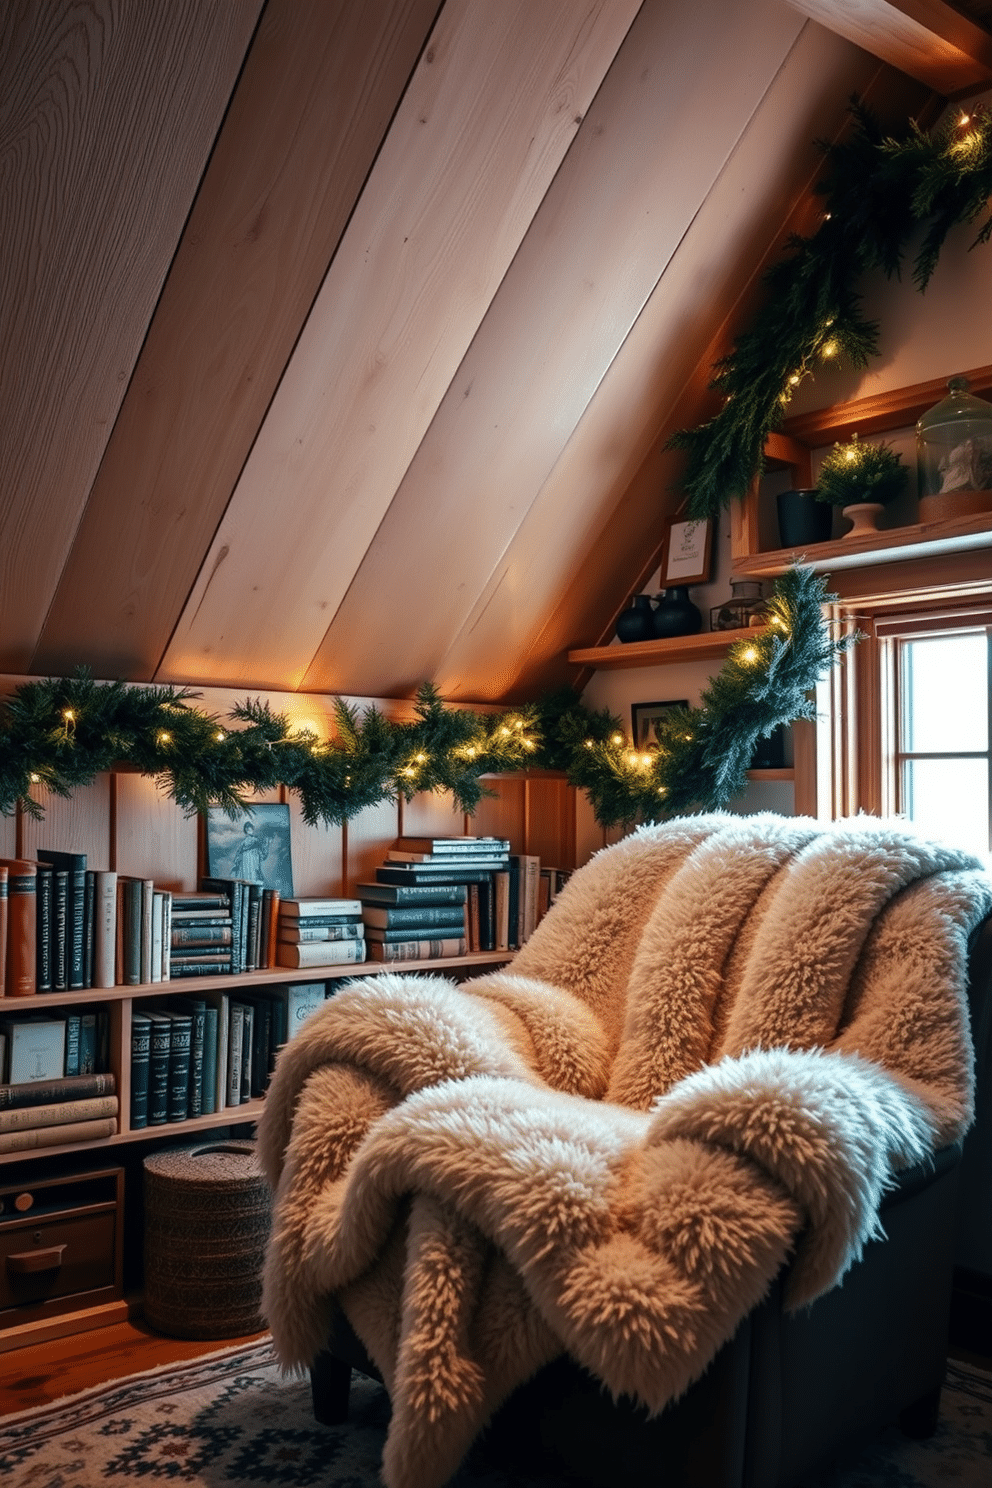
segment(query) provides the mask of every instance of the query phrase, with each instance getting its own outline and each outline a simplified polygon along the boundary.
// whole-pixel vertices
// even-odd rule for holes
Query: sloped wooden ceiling
[[[668,433],[708,412],[708,372],[789,227],[811,223],[816,138],[837,133],[854,90],[902,116],[985,61],[981,15],[947,42],[947,6],[926,0],[870,0],[883,41],[911,22],[914,57],[929,21],[940,83],[863,34],[851,41],[844,0],[410,0],[4,0],[0,27],[0,673],[58,674],[84,663],[98,676],[401,697],[429,677],[451,698],[518,700],[569,678],[564,649],[598,641],[655,560],[665,515],[678,506],[678,460],[663,450]],[[959,51],[958,74],[947,73],[946,45]]]

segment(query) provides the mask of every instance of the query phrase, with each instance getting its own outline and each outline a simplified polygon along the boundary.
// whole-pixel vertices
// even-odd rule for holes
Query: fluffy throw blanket
[[[826,826],[807,819],[715,814],[645,828],[602,852],[574,876],[511,967],[458,986],[444,978],[386,974],[350,983],[313,1016],[279,1058],[259,1132],[262,1161],[275,1193],[275,1219],[266,1267],[264,1306],[283,1365],[304,1367],[324,1345],[331,1302],[341,1305],[383,1374],[394,1406],[382,1471],[389,1488],[435,1488],[452,1474],[480,1427],[517,1384],[565,1349],[617,1394],[628,1392],[656,1411],[686,1390],[789,1260],[788,1304],[802,1306],[839,1281],[878,1227],[878,1203],[893,1173],[963,1134],[972,1119],[971,1053],[966,1004],[967,937],[992,907],[992,879],[971,856],[920,841],[904,824],[862,817]]]

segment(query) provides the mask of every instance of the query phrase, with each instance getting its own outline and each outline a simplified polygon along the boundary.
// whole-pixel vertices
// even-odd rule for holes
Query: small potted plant
[[[852,527],[845,537],[878,530],[877,519],[884,507],[901,493],[908,478],[908,468],[902,464],[902,456],[886,444],[862,444],[856,432],[849,443],[836,443],[821,465],[816,487],[817,500],[841,507],[844,515],[853,523]]]

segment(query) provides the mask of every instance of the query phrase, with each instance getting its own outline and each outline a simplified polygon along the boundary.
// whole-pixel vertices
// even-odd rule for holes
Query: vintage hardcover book
[[[115,1116],[97,1119],[86,1120],[59,1126],[33,1128],[0,1134],[0,1152],[22,1151],[74,1143],[89,1143],[115,1135],[118,1129],[118,1120]]]
[[[537,926],[538,888],[540,872],[540,859],[538,855],[517,854],[519,944],[524,945]]]
[[[353,912],[346,914],[314,915],[297,916],[279,915],[277,939],[289,929],[299,930],[346,926],[353,925],[360,920],[360,915]]]
[[[365,938],[355,939],[326,942],[291,943],[280,940],[277,946],[277,965],[294,968],[349,963],[359,963],[365,960]]]
[[[98,1040],[99,1034],[97,1013],[92,1011],[80,1013],[79,1074],[84,1075],[95,1073],[99,1059]]]
[[[453,938],[418,940],[407,940],[387,943],[375,941],[369,941],[369,959],[386,962],[398,962],[447,958],[466,954],[466,939],[462,938]]]
[[[232,1001],[230,1005],[228,1055],[228,1062],[226,1076],[226,1103],[230,1108],[241,1104],[242,1067],[246,1013],[246,1008],[243,1003]]]
[[[227,1094],[230,1030],[230,999],[227,993],[215,994],[218,1012],[217,1037],[216,1092],[216,1111],[224,1110],[227,1103]]]
[[[164,921],[164,896],[162,891],[154,890],[152,898],[150,967],[148,981],[161,983],[162,975]]]
[[[149,1072],[148,1125],[164,1125],[168,1122],[169,1070],[172,1020],[160,1011],[147,1010],[146,1014],[151,1022],[151,1043]]]
[[[172,961],[170,968],[170,976],[172,980],[218,975],[229,975],[232,969],[230,961],[218,960],[195,960],[188,960]]]
[[[83,938],[84,976],[84,987],[89,988],[93,987],[94,968],[94,931],[96,904],[96,876],[94,870],[86,869],[84,876],[84,915]]]
[[[283,921],[279,927],[278,940],[297,943],[344,940],[363,937],[363,919],[352,919],[337,925],[325,925],[315,924],[308,919]]]
[[[67,1013],[65,1020],[66,1030],[64,1068],[64,1076],[76,1076],[81,1073],[80,1058],[81,1015],[77,1013]]]
[[[494,906],[495,950],[509,950],[509,884],[510,876],[508,869],[495,872],[493,876]]]
[[[453,855],[464,854],[475,855],[502,854],[510,850],[510,840],[491,836],[426,837],[404,835],[396,838],[391,851],[415,854],[440,855]]]
[[[201,928],[212,929],[224,927],[229,930],[233,927],[230,913],[217,910],[188,912],[178,911],[173,908],[170,923],[170,934],[177,931],[194,932]]]
[[[263,934],[264,938],[263,967],[270,968],[276,966],[276,948],[280,918],[281,896],[277,890],[265,889],[263,896],[264,915]]]
[[[64,1018],[51,1019],[40,1016],[26,1016],[0,1020],[0,1028],[6,1036],[6,1060],[5,1081],[12,1085],[52,1081],[64,1077],[66,1025]]]
[[[411,906],[465,904],[467,897],[466,885],[459,883],[442,885],[437,883],[421,884],[400,883],[390,884],[377,882],[372,884],[363,883],[356,885],[363,905]]]
[[[317,916],[343,916],[355,919],[361,916],[361,905],[358,899],[317,897],[305,898],[293,898],[283,897],[280,902],[280,914],[284,917],[297,918]]]
[[[173,906],[175,914],[209,914],[230,912],[230,899],[228,893],[211,890],[196,890],[194,891],[173,891]]]
[[[51,872],[51,887],[50,956],[52,971],[52,991],[68,990],[70,944],[69,913],[69,875],[67,871],[52,867]]]
[[[372,925],[366,926],[366,937],[369,943],[395,943],[407,940],[456,939],[467,938],[463,922],[452,926],[444,927],[433,926],[429,927],[401,926],[390,929]]]
[[[53,871],[50,865],[38,862],[36,873],[36,987],[38,992],[48,992],[53,990],[53,904]]]
[[[291,1039],[310,1015],[326,1002],[326,987],[324,982],[309,982],[311,983],[288,984],[284,990],[286,995],[287,1030],[286,1037]]]
[[[14,1085],[10,1084],[0,1084],[0,1110],[39,1104],[45,1104],[116,1093],[116,1077],[110,1072],[91,1076],[61,1077],[51,1080]]]
[[[149,1082],[152,1024],[147,1014],[135,1009],[132,1013],[131,1028],[130,1074],[130,1128],[135,1130],[147,1127],[149,1112]]]
[[[6,983],[6,962],[8,923],[8,869],[6,864],[0,864],[0,999],[5,995]],[[2,1069],[2,1059],[0,1059],[0,1069]]]
[[[40,862],[49,863],[57,875],[64,871],[67,876],[65,942],[68,981],[66,985],[72,990],[85,988],[84,932],[85,928],[85,875],[87,863],[86,854],[50,849],[38,851],[36,855]]]
[[[390,869],[400,869],[415,872],[422,877],[423,881],[429,881],[435,876],[441,877],[454,873],[460,874],[472,870],[485,870],[490,871],[508,866],[508,854],[477,856],[462,855],[457,857],[433,857],[420,861],[410,861],[396,858],[390,851],[386,856],[383,866]]]
[[[171,942],[174,951],[180,951],[191,948],[221,947],[231,947],[233,939],[232,928],[229,920],[224,924],[215,924],[195,923],[191,925],[172,925]]]
[[[10,997],[34,996],[37,990],[36,969],[37,939],[37,899],[36,886],[37,864],[31,860],[17,859],[0,859],[0,866],[7,867],[7,939],[5,969],[5,996]]]
[[[119,1102],[116,1095],[106,1096],[16,1108],[0,1112],[0,1133],[5,1132],[51,1126],[63,1126],[72,1122],[118,1115]]]
[[[251,1098],[251,1071],[255,1038],[255,1006],[247,1000],[244,1004],[244,1024],[242,1042],[241,1069],[241,1104],[247,1104]]]
[[[219,1019],[219,1008],[208,1001],[204,1007],[203,1054],[203,1072],[201,1105],[203,1115],[213,1114],[217,1108],[217,1070]]]
[[[192,1017],[189,1013],[170,1009],[164,1013],[171,1021],[168,1074],[167,1121],[171,1123],[183,1121],[187,1118],[191,1072],[192,1031]]]
[[[488,879],[493,867],[506,866],[501,860],[493,865],[445,869],[427,868],[423,865],[386,865],[375,869],[377,883],[409,887],[446,886],[479,882]]]
[[[420,928],[433,927],[437,929],[452,930],[462,933],[465,920],[464,904],[412,906],[380,906],[366,903],[363,907],[363,920],[366,926],[374,926],[387,929],[393,929],[405,926]]]

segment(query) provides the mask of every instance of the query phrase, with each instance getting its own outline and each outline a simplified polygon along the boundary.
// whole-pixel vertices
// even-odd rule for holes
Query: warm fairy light
[[[667,792],[667,788],[664,786],[659,786],[657,792],[660,796],[664,796]]]
[[[414,757],[416,764],[421,764],[425,763],[427,759],[427,755],[421,752]]]
[[[510,735],[510,729],[505,725],[500,728],[500,734],[505,737]]]
[[[527,738],[522,741],[526,749],[531,751],[535,749],[535,745],[532,739]]]
[[[226,739],[226,734],[223,730],[219,730],[215,732],[214,738],[218,742],[222,742]]]
[[[749,665],[755,663],[759,658],[759,654],[756,648],[752,646],[748,646],[741,652],[741,659],[744,663]]]
[[[800,381],[800,373],[793,373],[788,380],[790,386],[796,386]]]
[[[467,757],[471,759],[475,758],[477,754],[477,749],[473,746],[468,746],[466,750]]]
[[[624,741],[624,735],[615,732],[611,737],[611,742],[615,745],[621,745]]]
[[[415,777],[416,771],[413,766],[406,766],[401,773],[406,777]]]
[[[584,741],[585,747],[591,749],[595,747],[594,739],[588,738]]]
[[[161,731],[157,736],[159,745],[165,745],[171,743],[172,739],[171,734],[165,731]]]
[[[32,772],[30,775],[30,782],[34,784],[39,783],[41,777],[36,773]]]
[[[70,708],[64,709],[62,714],[63,718],[66,722],[75,722],[75,715],[74,710]]]
[[[824,358],[833,358],[838,354],[839,348],[837,341],[834,338],[824,343],[821,349],[821,353]]]
[[[962,128],[967,126],[971,121],[971,116],[963,112],[958,121],[958,127]]]

